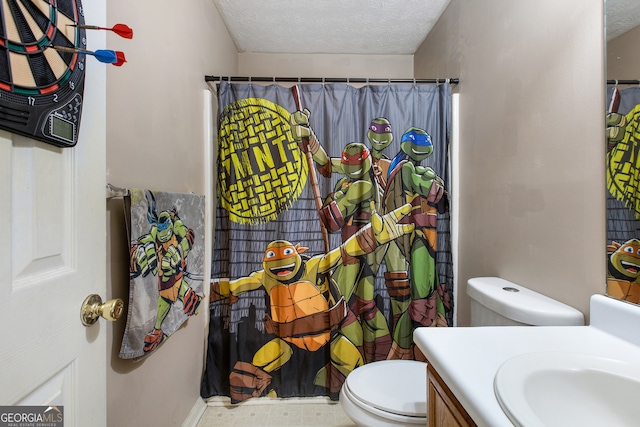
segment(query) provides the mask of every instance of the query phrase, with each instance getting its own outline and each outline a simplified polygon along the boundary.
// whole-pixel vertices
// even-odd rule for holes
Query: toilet
[[[340,391],[340,404],[345,413],[359,426],[373,427],[419,425],[426,426],[426,414],[427,410],[426,399],[426,363],[412,360],[386,360],[366,364],[356,369],[348,375]]]
[[[367,364],[356,369],[347,376],[340,392],[340,403],[344,411],[357,425],[367,427],[387,427],[394,426],[427,425],[427,406],[426,363],[406,360],[387,360]],[[496,277],[480,277],[467,280],[467,292],[471,299],[471,326],[575,326],[584,325],[584,317],[581,312],[567,305],[509,281]]]
[[[467,293],[471,299],[470,313],[471,313],[471,326],[584,326],[584,315],[576,309],[544,295],[498,277],[480,277],[467,280]]]

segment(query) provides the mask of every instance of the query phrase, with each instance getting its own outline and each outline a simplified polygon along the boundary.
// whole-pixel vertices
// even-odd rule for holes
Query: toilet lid
[[[355,398],[368,405],[387,412],[402,415],[426,418],[427,408],[427,398],[426,363],[422,362],[406,360],[387,360],[367,364],[356,369],[349,374],[345,383]]]

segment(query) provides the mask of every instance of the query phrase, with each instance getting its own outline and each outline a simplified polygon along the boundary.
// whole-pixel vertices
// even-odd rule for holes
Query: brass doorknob
[[[116,298],[103,303],[101,297],[96,294],[91,294],[83,302],[81,310],[81,320],[84,326],[90,326],[94,324],[100,316],[109,321],[115,321],[121,316],[124,306],[122,299]]]

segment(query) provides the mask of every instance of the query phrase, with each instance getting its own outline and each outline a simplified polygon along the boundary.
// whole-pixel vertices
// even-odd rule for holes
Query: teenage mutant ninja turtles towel
[[[205,212],[204,196],[198,195],[129,189],[130,196],[125,197],[125,208],[130,215],[130,288],[127,321],[119,357],[137,360],[152,353],[182,325],[189,317],[197,314],[201,306],[203,291]]]
[[[369,85],[359,88],[344,84],[300,85],[295,89],[278,85],[235,84],[221,83],[219,89],[216,223],[209,304],[210,316],[208,352],[201,392],[203,397],[229,396],[233,403],[260,396],[279,397],[329,396],[335,400],[346,376],[361,364],[387,359],[420,359],[412,339],[413,330],[420,326],[446,326],[451,323],[453,282],[449,236],[448,193],[448,151],[450,112],[450,85]]]

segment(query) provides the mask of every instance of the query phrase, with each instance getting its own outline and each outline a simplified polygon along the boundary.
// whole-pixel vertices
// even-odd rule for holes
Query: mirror
[[[607,211],[607,295],[638,304],[640,300],[640,80],[640,57],[637,47],[640,43],[640,3],[636,0],[605,0],[606,17],[605,21],[606,47],[607,103],[606,107],[607,139],[606,165]]]

